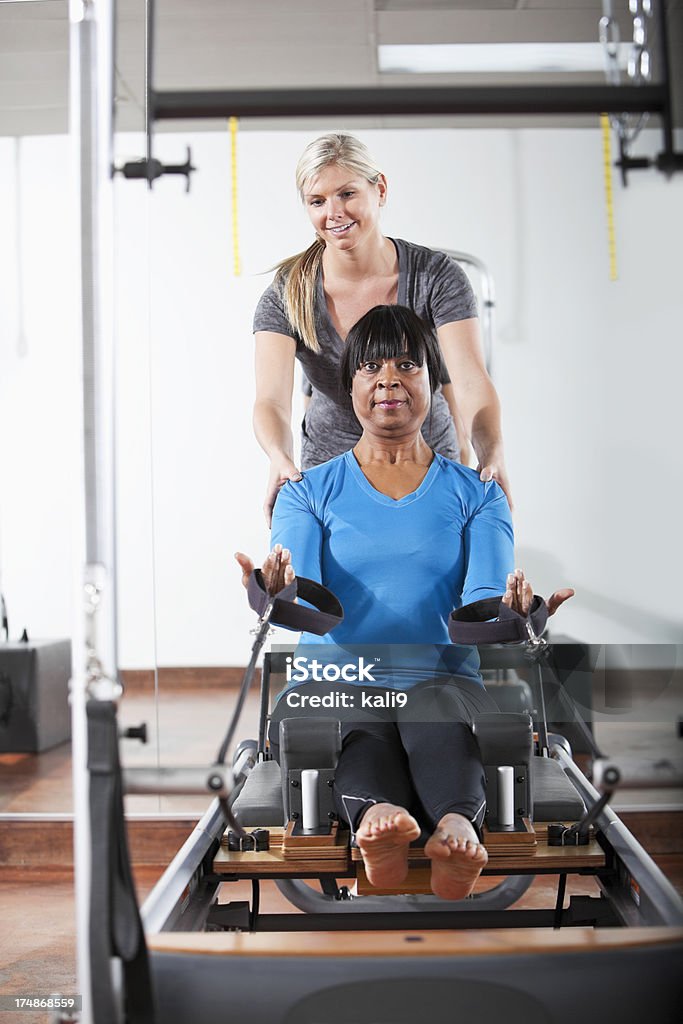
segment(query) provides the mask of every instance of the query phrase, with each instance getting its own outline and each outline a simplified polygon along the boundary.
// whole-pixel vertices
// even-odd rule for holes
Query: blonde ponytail
[[[325,247],[324,241],[318,237],[307,250],[281,261],[277,266],[276,280],[284,282],[283,294],[288,320],[307,348],[317,354],[321,349],[317,338],[315,322],[315,311],[316,285]]]

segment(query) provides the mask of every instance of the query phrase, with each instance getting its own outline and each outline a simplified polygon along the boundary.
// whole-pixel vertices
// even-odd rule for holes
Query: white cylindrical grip
[[[317,770],[302,770],[301,775],[302,799],[302,825],[303,829],[315,829],[319,827],[318,783],[319,773]]]
[[[514,769],[510,766],[497,766],[497,773],[498,820],[499,825],[506,826],[510,826],[514,825]]]

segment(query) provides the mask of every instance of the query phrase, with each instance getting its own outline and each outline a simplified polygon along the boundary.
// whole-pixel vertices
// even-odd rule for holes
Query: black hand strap
[[[454,643],[465,644],[485,644],[519,642],[528,640],[527,620],[536,636],[541,636],[548,618],[548,609],[545,601],[542,597],[534,595],[528,617],[518,613],[502,603],[502,597],[487,598],[467,605],[451,613],[448,625],[450,638]]]
[[[320,635],[330,632],[345,618],[342,606],[334,594],[319,583],[303,577],[296,577],[294,581],[279,591],[273,602],[273,610],[269,620],[274,624]],[[250,607],[262,616],[272,599],[268,593],[260,570],[256,569],[251,575],[247,590]],[[310,608],[294,602],[297,597],[315,606]]]

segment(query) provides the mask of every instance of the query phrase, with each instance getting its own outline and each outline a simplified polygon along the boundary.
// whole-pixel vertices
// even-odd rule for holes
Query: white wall
[[[6,597],[11,635],[16,638],[25,627],[31,638],[69,636],[72,622],[73,562],[71,514],[78,460],[77,412],[78,404],[74,207],[70,179],[71,144],[65,136],[44,138],[0,139],[0,426],[0,588]]]
[[[578,595],[557,622],[562,630],[595,642],[676,642],[683,636],[680,598],[681,545],[675,539],[683,482],[678,446],[683,308],[680,280],[683,179],[668,181],[651,171],[633,174],[625,191],[614,181],[619,281],[609,282],[600,132],[566,129],[554,131],[373,131],[362,134],[390,178],[390,199],[385,218],[386,232],[422,243],[471,251],[486,261],[494,274],[498,299],[495,373],[504,408],[505,436],[517,507],[518,558],[540,593],[571,583]],[[259,558],[268,540],[260,509],[267,464],[251,433],[253,305],[270,278],[262,273],[283,256],[307,245],[312,233],[293,189],[293,168],[309,133],[242,132],[239,137],[239,232],[244,274],[233,277],[228,135],[198,134],[190,138],[197,171],[187,196],[179,179],[161,180],[150,195],[142,183],[120,181],[116,187],[117,258],[119,582],[122,666],[238,664],[246,660],[253,618],[246,606],[231,556],[237,546]],[[55,159],[39,162],[38,151],[66,152],[66,140],[45,139],[24,152],[26,182],[38,189],[44,213],[26,225],[27,306],[32,309],[33,364],[18,357],[10,324],[2,339],[1,438],[32,437],[32,462],[63,478],[68,457],[56,423],[57,393],[74,402],[67,352],[70,309],[51,320],[43,298],[48,287],[66,304],[70,276],[62,178],[54,173]],[[51,490],[48,516],[33,522],[17,487],[19,457],[2,440],[2,458],[11,450],[0,503],[3,584],[12,617],[52,635],[68,631],[69,570],[60,527],[69,516],[66,489]],[[157,155],[170,162],[184,157],[185,136],[162,135],[156,140]],[[143,140],[130,136],[118,138],[119,155],[141,156]],[[38,387],[49,379],[38,413],[23,395]],[[42,263],[37,251],[46,243],[59,253]],[[653,132],[639,147],[656,150],[660,137]],[[40,569],[44,582],[38,600],[33,583]],[[6,237],[1,258],[10,266]]]

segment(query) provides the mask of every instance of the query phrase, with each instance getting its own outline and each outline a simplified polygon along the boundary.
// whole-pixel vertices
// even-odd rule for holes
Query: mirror
[[[653,608],[645,593],[670,594],[660,608],[677,607],[665,565],[666,538],[674,535],[675,503],[658,506],[658,525],[648,557],[639,567],[643,587],[630,586],[632,538],[643,534],[642,505],[627,498],[637,478],[664,471],[663,450],[653,450],[647,421],[661,438],[673,432],[674,385],[657,369],[677,358],[666,339],[673,310],[666,300],[643,307],[643,295],[674,292],[674,241],[662,228],[668,194],[659,180],[617,195],[620,279],[610,282],[599,130],[412,130],[389,128],[358,131],[389,178],[385,233],[435,247],[464,249],[485,259],[496,281],[497,305],[494,374],[503,405],[508,460],[517,504],[516,523],[520,560],[541,594],[572,584],[580,596],[562,612],[559,632],[594,643],[675,643],[680,634],[675,616]],[[232,556],[237,547],[258,559],[267,548],[267,533],[260,512],[267,466],[250,430],[253,387],[251,321],[254,307],[278,259],[307,247],[313,234],[292,185],[295,162],[316,131],[265,132],[248,125],[238,135],[237,225],[233,224],[229,132],[192,135],[193,160],[198,168],[189,197],[173,179],[157,183],[149,205],[150,303],[150,464],[153,489],[149,526],[133,519],[121,534],[132,542],[121,546],[122,666],[135,667],[145,614],[135,612],[140,592],[136,579],[144,537],[153,548],[159,744],[164,764],[187,732],[187,756],[212,755],[227,715],[231,693],[223,687],[247,661],[253,617],[247,607]],[[139,219],[128,187],[120,209],[123,245],[137,247]],[[135,380],[140,354],[134,331],[121,328],[122,370]],[[170,163],[182,159],[185,137],[166,134],[158,143]],[[135,293],[135,259],[119,269],[122,293]],[[135,492],[126,463],[119,461],[120,500]],[[645,329],[653,350],[646,366],[641,355]],[[236,241],[242,274],[233,274]],[[136,401],[125,404],[130,420]]]
[[[676,559],[677,509],[683,485],[676,449],[681,348],[671,343],[681,316],[677,240],[670,211],[681,190],[657,176],[644,176],[615,194],[619,279],[609,279],[601,137],[599,129],[356,129],[387,173],[390,189],[384,222],[386,233],[431,246],[469,251],[486,261],[495,279],[497,299],[494,375],[503,406],[508,466],[514,487],[519,558],[540,593],[571,583],[578,597],[562,614],[561,632],[594,643],[676,643],[681,637]],[[312,232],[294,190],[293,167],[314,131],[269,131],[245,123],[237,136],[237,224],[233,223],[230,134],[217,132],[164,132],[155,143],[160,159],[182,162],[189,137],[197,170],[188,196],[180,179],[161,179],[150,194],[141,181],[116,183],[117,482],[120,661],[129,685],[121,709],[125,726],[148,721],[151,745],[126,744],[128,764],[202,763],[217,750],[248,651],[253,617],[244,599],[232,553],[240,547],[259,559],[269,540],[261,511],[267,464],[250,430],[253,387],[251,317],[276,261],[308,245]],[[2,584],[14,639],[25,625],[32,637],[68,638],[73,604],[73,568],[69,557],[76,402],[75,306],[70,258],[74,226],[68,215],[68,140],[62,136],[21,140],[1,140],[5,231],[0,250],[9,299],[4,310],[0,420],[4,482],[0,514]],[[70,810],[67,744],[42,753],[32,781],[44,778],[41,812]],[[204,798],[134,798],[128,809],[155,813],[200,812]],[[1,755],[5,813],[23,813],[17,761]],[[117,158],[138,158],[145,149],[141,134],[117,135]],[[641,145],[655,154],[660,136],[646,131]],[[237,243],[241,274],[233,273]]]

